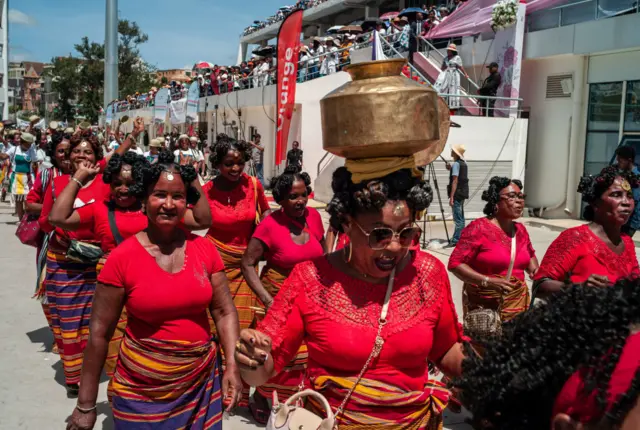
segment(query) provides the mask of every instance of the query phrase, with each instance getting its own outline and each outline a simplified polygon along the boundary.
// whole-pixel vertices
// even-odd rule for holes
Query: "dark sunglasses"
[[[421,229],[416,226],[412,226],[406,227],[399,232],[387,227],[377,227],[368,232],[366,232],[355,220],[353,221],[367,238],[369,247],[374,250],[384,250],[390,245],[393,240],[397,238],[398,242],[402,248],[408,248],[414,243],[415,239],[419,237],[421,233]]]

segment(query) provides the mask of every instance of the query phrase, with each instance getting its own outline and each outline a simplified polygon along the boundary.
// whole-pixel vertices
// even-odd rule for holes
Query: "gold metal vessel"
[[[355,64],[344,69],[352,76],[352,81],[336,89],[321,100],[321,109],[323,136],[323,149],[336,155],[351,159],[396,156],[407,156],[421,152],[421,162],[437,157],[443,149],[447,132],[441,142],[440,126],[445,116],[448,128],[448,109],[439,113],[439,98],[434,90],[420,84],[401,75],[403,66],[407,63],[404,59],[387,60]]]

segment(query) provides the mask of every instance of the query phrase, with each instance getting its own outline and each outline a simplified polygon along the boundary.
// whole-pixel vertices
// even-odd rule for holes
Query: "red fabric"
[[[126,299],[125,303],[128,319],[126,332],[135,339],[151,339],[194,341],[207,341],[211,336],[207,310],[212,300],[212,287],[209,281],[212,275],[224,270],[224,265],[214,245],[208,240],[190,233],[187,235],[184,267],[180,272],[172,274],[163,270],[135,236],[129,238],[111,252],[98,278],[98,282],[104,284],[125,289]]]
[[[43,203],[45,192],[43,189],[44,187],[42,181],[42,173],[43,169],[40,169],[37,174],[33,186],[27,195],[26,199],[27,203],[39,203],[39,204]]]
[[[100,173],[104,172],[104,170],[107,164],[107,159],[105,158],[103,158],[96,163],[96,165],[99,169]]]
[[[506,276],[511,258],[511,245],[512,239],[498,226],[493,223],[487,218],[480,218],[470,223],[462,232],[461,237],[449,260],[448,269],[452,270],[462,264],[467,264],[478,273],[489,276],[494,275]],[[529,265],[531,259],[536,256],[525,226],[519,223],[515,223],[516,229],[516,258],[512,275],[521,281],[525,281],[525,271]]]
[[[604,411],[598,407],[595,392],[585,396],[584,389],[584,380],[587,375],[585,368],[575,372],[566,382],[556,399],[552,416],[564,413],[581,423],[588,423],[600,418],[616,404],[629,389],[640,365],[640,333],[635,333],[628,337],[617,364],[611,376],[608,389],[607,404]]]
[[[356,377],[361,370],[373,347],[382,305],[387,289],[386,285],[368,283],[351,277],[334,269],[325,257],[297,265],[285,282],[265,318],[259,325],[258,329],[272,337],[272,354],[277,372],[289,363],[303,341],[307,343],[309,356],[307,376],[312,379],[322,375],[341,377]],[[411,391],[422,391],[428,378],[427,358],[437,363],[462,336],[452,299],[449,281],[444,265],[434,257],[422,252],[414,252],[410,263],[396,276],[386,324],[382,332],[385,342],[380,356],[368,369],[364,377]],[[336,408],[343,399],[329,397],[331,405]]]
[[[208,234],[219,241],[230,245],[246,247],[255,227],[256,209],[253,181],[250,176],[243,174],[237,186],[232,191],[222,191],[213,187],[213,180],[204,185],[203,190],[208,200],[210,206],[213,222]],[[258,199],[257,199],[261,214],[270,209],[264,190],[260,182],[256,180]]]
[[[53,205],[52,187],[48,187],[45,194],[42,211],[39,220],[41,228],[47,233],[55,230],[57,238],[64,238],[88,241],[96,240],[95,236],[91,229],[85,228],[71,232],[58,228],[54,228],[48,221],[48,217]],[[88,187],[80,189],[77,195],[74,207],[78,208],[84,206],[98,203],[103,201],[110,192],[110,187],[102,181],[102,174],[98,174],[94,180]],[[54,184],[56,198],[60,194],[70,181],[70,175],[63,175],[54,179]]]
[[[553,241],[544,257],[539,269],[533,280],[548,278],[559,281],[565,281],[568,274],[572,283],[583,283],[593,274],[606,276],[612,284],[619,279],[640,276],[640,270],[637,259],[633,240],[627,235],[622,236],[625,247],[621,255],[616,254],[600,239],[593,233],[587,224],[572,228],[564,231]]]
[[[279,210],[271,214],[260,223],[254,232],[253,237],[263,242],[269,250],[264,254],[269,265],[285,269],[292,269],[296,264],[322,256],[324,252],[322,242],[324,235],[324,229],[321,217],[316,209],[307,207],[306,212],[306,222],[310,238],[306,244],[302,245],[296,244],[291,237],[289,226],[291,221],[283,211]]]
[[[89,205],[77,209],[80,219],[82,227],[89,229],[94,232],[96,238],[100,240],[102,250],[106,254],[110,252],[117,246],[109,222],[107,200],[103,202]],[[132,236],[145,229],[148,224],[148,217],[140,211],[131,212],[118,210],[114,211],[116,225],[119,233],[123,241]]]

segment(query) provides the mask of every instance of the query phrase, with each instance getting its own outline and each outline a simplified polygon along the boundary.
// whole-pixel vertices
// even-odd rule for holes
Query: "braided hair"
[[[224,134],[218,134],[215,143],[211,146],[209,160],[212,166],[215,167],[219,166],[224,158],[231,150],[239,152],[245,162],[249,161],[251,156],[251,146],[248,142],[241,140],[237,140]]]
[[[483,210],[484,214],[491,218],[495,217],[497,210],[497,206],[500,201],[500,191],[508,187],[513,183],[521,189],[523,188],[522,182],[520,180],[503,177],[494,176],[490,180],[488,189],[482,193],[482,200],[487,202]]]
[[[153,164],[148,164],[138,163],[133,166],[133,177],[136,183],[130,187],[130,192],[135,195],[145,198],[148,196],[150,191],[158,181],[162,173],[167,171],[179,175],[184,183],[186,188],[186,200],[188,204],[196,204],[200,198],[200,194],[196,188],[190,184],[198,178],[197,173],[193,166],[187,165],[181,166],[175,163],[173,153],[167,150],[163,150],[159,154],[157,163]]]
[[[132,167],[132,176],[136,184],[140,181],[141,175],[133,173],[137,170],[143,169],[149,166],[150,164],[146,158],[131,151],[127,151],[124,155],[113,154],[103,172],[103,181],[107,184],[111,184],[119,174],[124,164]],[[133,185],[129,189],[129,193],[139,199],[142,197],[142,187]]]
[[[635,174],[630,171],[624,171],[620,170],[615,166],[607,166],[601,170],[600,174],[593,176],[585,176],[581,177],[577,191],[582,194],[584,202],[588,203],[584,210],[583,216],[586,221],[594,221],[594,210],[593,206],[614,182],[617,176],[629,182],[632,188],[637,188],[640,184],[640,178]]]
[[[327,211],[330,215],[330,226],[339,232],[344,232],[342,225],[347,222],[347,216],[354,216],[358,213],[369,212],[379,212],[388,201],[406,201],[409,208],[413,213],[419,212],[427,209],[433,199],[433,192],[429,184],[421,178],[413,176],[410,169],[402,169],[382,177],[354,184],[352,180],[352,174],[344,167],[340,167],[333,173],[332,186],[334,195],[327,207]]]
[[[465,343],[465,357],[462,367],[462,375],[453,384],[462,391],[463,403],[472,413],[478,428],[490,428],[494,430],[536,430],[549,428],[556,398],[570,376],[579,370],[584,371],[584,385],[582,393],[586,398],[594,394],[606,429],[618,427],[635,404],[640,393],[640,373],[636,373],[634,380],[621,401],[616,402],[605,414],[610,380],[633,326],[640,323],[640,280],[622,280],[608,288],[595,288],[576,285],[552,297],[547,305],[533,308],[504,325],[504,336],[487,342],[485,355],[481,358],[472,349],[470,343]]]
[[[287,196],[291,191],[294,182],[298,180],[303,182],[306,187],[307,195],[311,195],[312,189],[310,186],[311,182],[310,176],[305,172],[298,172],[298,166],[287,166],[284,172],[279,176],[271,178],[270,187],[272,191],[275,202],[279,203],[285,200]]]

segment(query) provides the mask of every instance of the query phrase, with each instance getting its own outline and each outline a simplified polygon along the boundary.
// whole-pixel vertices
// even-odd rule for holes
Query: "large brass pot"
[[[445,143],[440,141],[438,98],[436,91],[400,75],[406,62],[403,58],[390,60],[361,63],[350,66],[345,70],[352,76],[352,81],[331,92],[321,100],[321,109],[323,136],[323,149],[336,155],[351,159],[396,156],[407,156],[430,149],[437,157]]]

